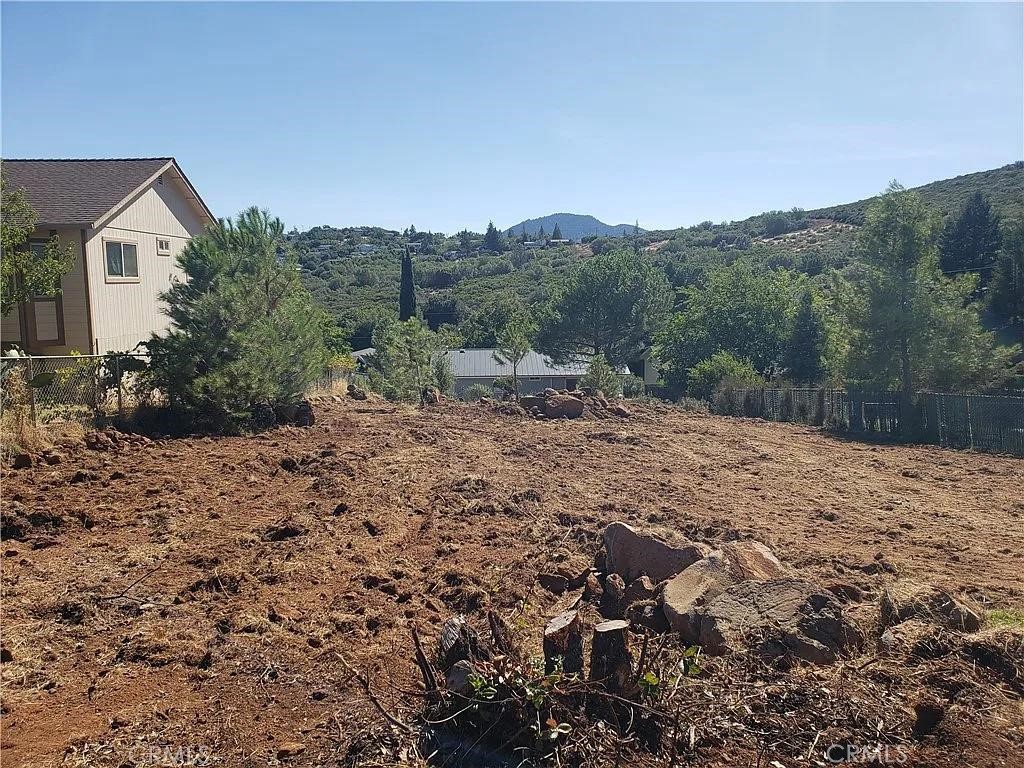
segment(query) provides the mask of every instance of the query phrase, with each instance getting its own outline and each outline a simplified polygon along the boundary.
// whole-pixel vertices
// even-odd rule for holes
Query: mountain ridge
[[[542,226],[549,237],[557,224],[563,238],[578,241],[587,236],[616,236],[633,233],[636,229],[636,224],[625,224],[609,225],[591,215],[562,212],[525,220],[503,230],[513,235],[519,235],[525,227],[528,236],[535,235]],[[641,234],[646,230],[640,229]]]

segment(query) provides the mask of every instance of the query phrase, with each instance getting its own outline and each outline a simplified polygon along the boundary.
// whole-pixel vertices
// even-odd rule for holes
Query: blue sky
[[[1024,5],[1016,4],[804,5],[764,4],[297,4],[293,3],[27,4],[2,4],[2,152],[5,157],[175,156],[215,213],[228,216],[255,202],[295,226],[372,224],[453,232],[563,211],[590,213],[611,224],[638,220],[648,229],[740,218],[771,208],[810,207],[853,200],[879,192],[894,177],[909,186],[1013,162],[1024,156]]]

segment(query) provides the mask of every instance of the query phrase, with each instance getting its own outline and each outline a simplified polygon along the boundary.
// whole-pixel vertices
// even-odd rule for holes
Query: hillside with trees
[[[584,238],[580,244],[557,243],[561,223],[544,232],[544,240],[524,242],[523,233],[509,235],[488,222],[482,233],[465,231],[449,235],[409,228],[401,232],[370,227],[336,228],[324,226],[290,234],[306,286],[339,323],[354,349],[369,346],[381,320],[399,316],[399,289],[407,251],[417,315],[434,331],[445,329],[451,342],[473,347],[496,347],[510,318],[527,313],[539,331],[533,342],[557,355],[568,349],[563,333],[591,303],[598,312],[602,303],[585,299],[600,292],[580,270],[631,259],[634,276],[653,275],[665,282],[671,305],[662,325],[645,321],[630,354],[660,338],[661,368],[667,383],[683,390],[691,368],[723,351],[751,364],[759,376],[789,375],[805,381],[838,381],[851,374],[845,363],[856,335],[851,329],[852,285],[860,285],[872,268],[865,250],[865,217],[854,214],[881,201],[878,197],[845,206],[809,211],[798,209],[769,211],[738,222],[701,224],[681,229]],[[934,282],[931,266],[923,267],[936,288],[976,309],[984,330],[993,331],[1004,346],[1021,342],[1024,307],[1024,262],[1021,216],[1024,164],[1018,164],[931,184],[911,191],[919,201],[930,250],[922,263],[935,266],[944,282]],[[929,373],[922,381],[951,384],[951,377]],[[583,340],[577,347],[603,350],[604,342]],[[611,357],[628,362],[628,353],[617,349]],[[811,345],[812,353],[794,351]]]

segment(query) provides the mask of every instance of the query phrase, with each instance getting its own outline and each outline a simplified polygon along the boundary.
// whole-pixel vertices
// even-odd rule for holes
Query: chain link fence
[[[869,438],[887,438],[932,443],[944,446],[1024,456],[1024,394],[1015,393],[990,395],[925,392],[916,393],[907,413],[901,392],[884,390],[852,390],[820,388],[765,388],[761,389],[734,389],[718,393],[716,407],[720,413],[820,426]]]
[[[101,418],[121,417],[150,396],[139,373],[148,366],[148,355],[124,353],[103,355],[0,357],[2,381],[0,388],[3,410],[8,413],[17,410],[25,411],[33,424],[42,425],[60,421],[69,421],[89,425]]]

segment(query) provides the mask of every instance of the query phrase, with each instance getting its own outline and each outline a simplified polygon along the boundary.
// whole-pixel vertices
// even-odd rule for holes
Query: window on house
[[[171,244],[169,239],[157,238],[157,251],[158,255],[170,256],[171,251]]]
[[[135,244],[123,242],[107,241],[105,244],[107,276],[117,278],[139,278],[137,248]]]

